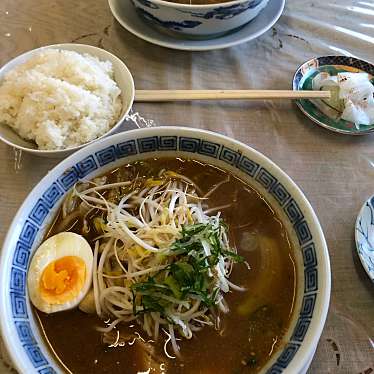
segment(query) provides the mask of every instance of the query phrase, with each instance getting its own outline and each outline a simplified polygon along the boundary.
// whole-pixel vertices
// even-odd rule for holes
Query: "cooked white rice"
[[[118,120],[122,107],[120,95],[121,91],[113,79],[113,68],[110,61],[101,61],[88,54],[82,55],[76,52],[64,50],[48,49],[34,56],[8,73],[0,87],[0,122],[8,125],[18,133],[22,138],[36,142],[39,149],[50,150],[70,148],[89,142],[106,133]]]

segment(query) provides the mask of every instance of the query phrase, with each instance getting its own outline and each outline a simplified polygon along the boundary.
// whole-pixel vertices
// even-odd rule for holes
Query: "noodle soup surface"
[[[292,315],[295,300],[296,274],[293,251],[287,232],[280,220],[264,198],[250,186],[225,171],[213,166],[192,160],[161,158],[124,165],[106,174],[106,183],[115,183],[142,177],[146,180],[155,180],[164,169],[188,178],[200,189],[199,194],[203,196],[211,191],[204,203],[207,211],[218,207],[227,228],[229,242],[245,260],[234,264],[229,281],[246,289],[243,291],[232,290],[225,295],[229,313],[219,313],[219,326],[207,326],[193,333],[192,338],[177,340],[181,356],[176,359],[170,344],[160,337],[155,342],[136,321],[121,323],[113,330],[104,334],[95,328],[105,326],[103,320],[94,315],[87,314],[78,309],[47,315],[35,309],[43,333],[52,351],[66,370],[76,374],[83,373],[118,373],[135,374],[141,372],[151,373],[196,374],[224,374],[257,373],[282,344],[282,339],[287,331]],[[98,210],[85,217],[77,213],[69,223],[63,222],[61,210],[49,231],[47,238],[62,231],[70,231],[83,235],[94,249],[95,244]]]

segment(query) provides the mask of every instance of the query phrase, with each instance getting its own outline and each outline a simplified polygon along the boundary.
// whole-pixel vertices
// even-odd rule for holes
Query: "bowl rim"
[[[100,59],[95,52],[99,50],[109,57],[108,61],[112,62],[114,61],[118,62],[122,69],[130,78],[129,84],[130,88],[130,94],[131,98],[125,110],[121,109],[123,112],[111,128],[104,134],[99,137],[88,142],[77,146],[61,149],[49,150],[29,148],[21,145],[16,144],[0,134],[0,140],[10,146],[18,149],[27,152],[37,155],[44,156],[48,155],[57,157],[64,154],[73,152],[102,139],[107,136],[112,134],[121,125],[131,109],[135,98],[135,86],[133,77],[130,70],[122,60],[112,53],[102,48],[86,44],[76,43],[59,43],[57,44],[47,45],[27,51],[13,58],[0,67],[0,81],[4,75],[3,71],[5,70],[17,60],[21,60],[36,53],[39,51],[50,49],[56,49],[74,51],[81,54],[88,53]],[[15,64],[15,67],[20,65],[22,62]],[[81,48],[90,51],[80,51]],[[6,126],[6,125],[0,123],[0,126]],[[69,48],[74,47],[74,50]]]
[[[201,9],[203,10],[217,7],[222,6],[226,7],[248,2],[254,1],[256,0],[231,0],[226,2],[222,2],[210,4],[190,4],[178,3],[170,1],[164,0],[147,0],[148,2],[160,5],[165,7],[172,8],[193,9]],[[261,0],[261,1],[256,7],[260,5],[261,5],[261,3],[270,1],[272,0]]]
[[[0,269],[10,268],[6,271],[0,271],[0,284],[5,284],[6,274],[10,272],[12,265],[7,263],[8,257],[14,253],[10,247],[14,230],[24,215],[24,211],[29,210],[28,205],[35,197],[39,197],[44,189],[45,184],[49,184],[49,180],[54,181],[54,175],[64,171],[95,152],[123,141],[145,137],[164,135],[182,135],[199,136],[203,139],[214,139],[222,144],[228,143],[236,149],[248,152],[262,161],[281,178],[282,182],[287,184],[293,191],[292,195],[303,207],[309,218],[313,231],[317,234],[314,238],[318,254],[323,261],[318,261],[317,267],[319,278],[323,280],[318,292],[319,296],[308,329],[308,334],[303,339],[297,351],[284,370],[288,373],[301,372],[309,362],[314,353],[323,330],[329,307],[331,287],[331,275],[329,254],[326,241],[319,221],[311,205],[300,188],[296,184],[282,169],[266,156],[250,146],[225,135],[210,131],[188,127],[176,126],[162,126],[151,128],[146,128],[131,130],[107,137],[82,149],[66,158],[58,164],[37,183],[28,195],[15,215],[6,235],[0,257]],[[5,318],[0,318],[0,332],[12,361],[20,372],[27,367],[17,352],[21,345],[18,336],[11,337],[11,316],[8,322]],[[0,302],[0,316],[10,315],[10,309],[5,307],[6,303]],[[0,301],[5,300],[10,288],[0,287]],[[280,346],[277,351],[283,352]]]

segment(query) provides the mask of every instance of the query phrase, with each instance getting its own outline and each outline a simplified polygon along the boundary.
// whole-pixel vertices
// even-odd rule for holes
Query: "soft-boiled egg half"
[[[49,238],[38,248],[33,257],[28,272],[28,290],[31,301],[36,308],[45,313],[52,313],[70,309],[76,307],[85,296],[91,287],[93,260],[93,255],[92,250],[88,242],[80,235],[70,232],[62,232]]]

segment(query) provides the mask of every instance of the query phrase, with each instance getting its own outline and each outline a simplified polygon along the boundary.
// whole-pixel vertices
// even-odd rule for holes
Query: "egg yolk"
[[[42,274],[40,281],[40,294],[45,301],[51,304],[62,304],[75,298],[80,292],[85,283],[86,273],[86,266],[84,261],[80,258],[76,256],[66,256],[48,264]]]

